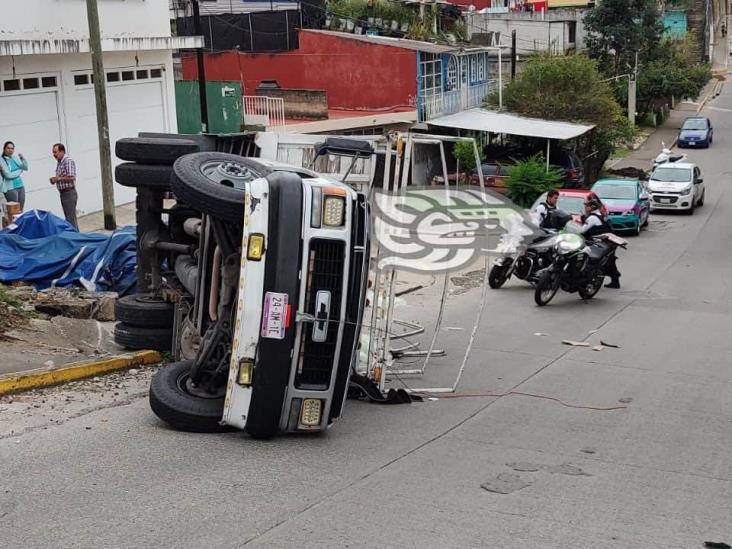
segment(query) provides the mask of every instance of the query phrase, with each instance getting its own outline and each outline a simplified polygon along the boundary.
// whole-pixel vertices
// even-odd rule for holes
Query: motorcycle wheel
[[[560,286],[560,277],[556,274],[550,271],[541,274],[536,284],[534,296],[535,301],[538,306],[545,306],[551,301],[556,294]]]
[[[598,293],[602,286],[604,281],[605,276],[603,272],[598,270],[593,275],[589,282],[583,286],[579,288],[578,292],[580,296],[583,300],[587,300],[591,299]]]
[[[507,281],[508,277],[509,267],[502,265],[494,265],[491,269],[489,276],[488,281],[490,288],[495,289],[501,288],[503,284]]]

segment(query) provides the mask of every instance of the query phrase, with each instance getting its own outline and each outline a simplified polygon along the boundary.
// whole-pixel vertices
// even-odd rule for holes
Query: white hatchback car
[[[651,200],[650,204],[651,210],[683,210],[692,215],[697,206],[703,206],[705,197],[705,188],[700,169],[692,163],[677,163],[667,163],[657,166],[653,171],[648,182],[647,187],[651,195]]]

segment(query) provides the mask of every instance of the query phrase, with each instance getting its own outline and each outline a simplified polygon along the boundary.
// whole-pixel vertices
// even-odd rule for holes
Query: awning
[[[476,108],[426,121],[429,125],[495,133],[552,139],[565,140],[575,138],[591,130],[594,126],[583,125],[571,123],[523,117],[515,114],[503,113]]]

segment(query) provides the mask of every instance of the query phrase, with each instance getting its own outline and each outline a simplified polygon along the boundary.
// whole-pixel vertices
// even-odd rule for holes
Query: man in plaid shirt
[[[60,194],[61,203],[66,220],[78,229],[78,224],[76,214],[76,210],[78,195],[75,187],[76,179],[76,165],[72,158],[66,154],[65,146],[59,142],[52,147],[52,154],[57,161],[56,176],[50,178],[51,184],[55,184]]]

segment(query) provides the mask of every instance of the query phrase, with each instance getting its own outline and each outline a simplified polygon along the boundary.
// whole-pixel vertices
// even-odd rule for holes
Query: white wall
[[[0,18],[1,40],[26,39],[48,39],[50,34],[54,39],[81,39],[89,37],[87,19],[86,0],[3,0]],[[170,36],[169,9],[168,0],[98,0],[101,33],[104,38],[125,37]]]
[[[18,104],[20,110],[16,121],[0,121],[0,141],[13,140],[19,152],[24,152],[30,161],[30,170],[24,177],[28,196],[27,208],[45,209],[60,214],[61,210],[57,191],[49,184],[48,179],[53,173],[55,163],[50,154],[52,144],[57,141],[65,142],[69,154],[77,161],[79,201],[78,207],[81,214],[101,210],[102,202],[94,96],[92,85],[80,86],[75,84],[73,75],[91,72],[90,56],[83,54],[18,56],[14,58],[0,57],[0,79],[13,78],[13,68],[16,78],[38,75],[54,75],[60,84],[55,92],[58,114],[57,124],[44,114],[44,123],[35,131],[29,132],[28,124],[22,124],[23,117],[32,114],[26,111],[41,100],[33,95],[0,93],[0,107]],[[177,131],[172,60],[170,50],[161,51],[119,52],[104,54],[105,71],[163,69],[162,78],[130,82],[110,83],[107,90],[110,116],[110,138],[114,163],[119,163],[114,156],[114,144],[117,138],[136,136],[140,131],[173,132]],[[134,201],[134,190],[115,185],[115,203],[120,204]],[[42,106],[47,110],[49,102],[45,101]]]
[[[544,52],[549,51],[561,53],[572,47],[580,51],[585,50],[585,40],[586,34],[583,20],[586,10],[572,10],[551,10],[543,13],[519,12],[513,12],[497,14],[484,14],[472,13],[466,15],[466,26],[469,38],[476,33],[499,32],[501,45],[510,46],[512,30],[517,32],[517,51],[519,55],[525,55],[538,51]],[[575,43],[569,44],[569,22],[574,22],[576,30]]]

